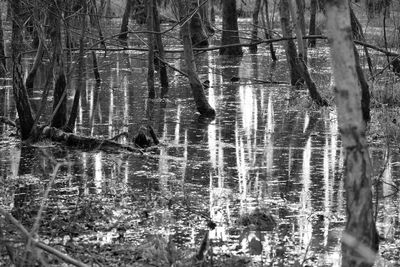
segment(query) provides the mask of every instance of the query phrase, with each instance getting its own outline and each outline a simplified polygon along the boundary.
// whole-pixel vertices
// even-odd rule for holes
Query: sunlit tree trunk
[[[130,13],[131,15],[132,0],[126,0],[126,4],[122,20],[120,33],[119,37],[120,41],[121,39],[125,45],[128,38],[128,28]]]
[[[211,117],[215,117],[215,110],[209,105],[208,101],[204,92],[203,86],[198,76],[195,63],[191,42],[190,35],[190,28],[188,23],[181,26],[181,33],[184,49],[184,57],[186,65],[187,72],[189,79],[190,84],[197,109],[202,116]],[[182,20],[187,14],[188,8],[186,1],[182,0],[179,0],[179,15]]]
[[[153,30],[154,32],[153,7],[153,2],[154,1],[150,0],[146,2],[147,8],[146,7],[147,12],[147,30],[149,31],[147,41],[148,39],[148,68],[147,77],[148,93],[148,97],[152,99],[154,99],[156,96],[154,84],[154,37]]]
[[[86,3],[87,2],[83,1],[83,8],[81,22],[81,32],[79,44],[79,48],[78,67],[77,76],[76,89],[72,106],[69,119],[67,124],[64,130],[67,132],[73,132],[75,127],[76,119],[78,115],[80,99],[81,97],[81,92],[83,88],[85,82],[83,78],[85,71],[85,57],[84,59],[85,51],[85,47],[86,25],[86,19],[87,13],[86,15],[87,8]]]
[[[236,5],[236,0],[224,0],[222,3],[222,10],[223,30],[222,34],[221,45],[224,46],[234,44],[240,44],[239,34],[238,29],[237,12]],[[231,47],[223,47],[219,50],[221,55],[243,55],[242,46],[233,46]]]
[[[249,46],[249,48],[250,52],[255,53],[257,52],[257,46],[256,44],[252,44],[258,41],[258,28],[259,20],[258,20],[260,9],[261,4],[261,0],[256,0],[255,3],[252,19],[253,19],[253,27],[251,37],[251,44],[253,45]]]
[[[160,60],[158,65],[159,67],[159,72],[161,88],[161,98],[164,98],[168,92],[168,87],[169,87],[167,70],[166,66],[163,61],[165,60],[165,56],[164,47],[162,40],[162,37],[160,33],[161,29],[160,24],[159,13],[157,6],[157,2],[156,0],[152,0],[153,1],[153,5],[154,27],[154,31],[158,33],[155,37],[156,39],[157,48],[158,52],[157,53]]]
[[[297,56],[298,57],[294,40],[290,39],[284,42],[286,55],[289,68],[290,75],[291,85],[297,85],[298,83],[302,83],[303,80],[301,74],[300,70],[296,63]],[[282,34],[284,38],[292,38],[293,36],[292,32],[292,28],[290,24],[290,18],[289,5],[288,0],[281,0],[279,5]]]
[[[23,69],[21,63],[21,58],[24,47],[21,24],[23,25],[20,18],[21,6],[21,0],[9,0],[9,4],[11,8],[12,18],[12,40],[11,40],[13,72],[13,93],[20,122],[21,134],[22,141],[28,139],[34,123],[30,103],[26,89],[24,85],[23,76]]]
[[[363,119],[361,104],[361,89],[357,80],[357,74],[351,30],[348,0],[327,1],[326,7],[328,35],[333,63],[333,71],[336,83],[334,88],[337,105],[338,119],[342,142],[345,152],[345,163],[344,178],[346,197],[347,222],[342,241],[342,266],[373,266],[375,253],[378,249],[378,238],[372,208],[371,176],[372,172],[366,137],[365,123]]]
[[[316,35],[316,18],[317,4],[317,0],[311,0],[310,5],[310,14],[309,31],[309,35]],[[309,39],[308,42],[308,46],[313,48],[314,47],[316,46],[316,39]]]
[[[61,15],[58,8],[62,8],[61,1],[59,0],[55,3],[57,3],[57,7],[53,5],[49,11],[50,22],[53,28],[51,30],[51,36],[55,58],[55,66],[53,71],[54,73],[55,81],[53,97],[53,112],[55,112],[51,122],[51,127],[61,128],[66,124],[67,120],[67,108],[66,85],[66,78],[64,70],[64,64],[62,43],[61,28]]]

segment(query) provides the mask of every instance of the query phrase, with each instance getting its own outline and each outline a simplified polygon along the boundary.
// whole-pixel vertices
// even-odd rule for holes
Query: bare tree
[[[251,44],[252,44],[249,48],[250,52],[255,53],[257,52],[257,45],[255,44],[258,40],[258,30],[259,24],[258,20],[261,4],[261,0],[256,0],[254,4],[253,17],[252,16],[253,22],[253,26],[251,36]]]
[[[222,14],[223,26],[222,38],[221,41],[222,47],[220,50],[220,55],[243,55],[242,46],[226,46],[229,45],[236,44],[240,44],[239,34],[238,29],[237,15],[236,4],[236,0],[224,0],[222,4],[223,8]]]
[[[21,0],[9,0],[8,2],[11,8],[12,18],[12,38],[11,42],[12,52],[12,62],[13,66],[12,70],[13,82],[13,92],[14,98],[16,105],[20,123],[21,132],[21,136],[22,140],[28,139],[34,123],[30,103],[23,79],[23,70],[21,62],[22,53],[24,48],[22,33],[21,8]]]
[[[203,86],[198,76],[195,63],[192,47],[190,35],[190,28],[188,22],[185,22],[181,27],[181,32],[182,40],[184,48],[184,57],[186,65],[188,77],[197,109],[202,116],[211,117],[215,117],[215,110],[209,105],[208,101],[204,92]],[[187,2],[183,0],[179,0],[179,15],[181,20],[185,18],[187,14],[188,9]]]
[[[328,35],[333,63],[333,71],[336,83],[334,88],[337,105],[338,119],[342,142],[345,152],[345,161],[344,180],[347,199],[347,221],[342,243],[342,266],[372,266],[374,262],[374,256],[378,248],[378,239],[372,208],[371,176],[372,172],[366,137],[366,127],[363,117],[361,105],[361,89],[357,79],[356,62],[352,38],[348,0],[338,0],[336,1],[327,1],[326,6]]]

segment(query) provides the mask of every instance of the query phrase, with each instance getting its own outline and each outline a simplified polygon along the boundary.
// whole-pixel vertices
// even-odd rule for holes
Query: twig
[[[43,250],[60,258],[66,262],[75,266],[82,267],[89,267],[89,266],[79,261],[74,259],[67,255],[53,248],[33,239],[33,238],[24,226],[10,214],[6,211],[4,209],[0,208],[0,214],[2,215],[14,225],[23,235],[26,239],[30,239],[33,245]]]

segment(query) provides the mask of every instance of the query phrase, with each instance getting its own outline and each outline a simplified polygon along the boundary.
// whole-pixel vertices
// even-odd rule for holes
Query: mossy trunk
[[[378,246],[379,238],[376,229],[372,203],[372,169],[366,137],[366,129],[361,104],[361,89],[357,77],[357,71],[353,40],[351,32],[350,16],[348,0],[327,1],[326,6],[328,35],[331,51],[335,81],[335,94],[337,107],[339,128],[341,133],[342,144],[345,152],[345,160],[344,179],[346,198],[346,208],[347,218],[345,230],[342,239],[342,266],[373,266]]]

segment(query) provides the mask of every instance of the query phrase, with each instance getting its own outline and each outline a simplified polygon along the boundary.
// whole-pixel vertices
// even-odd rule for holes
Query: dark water
[[[22,146],[11,134],[14,130],[5,125],[0,125],[0,204],[12,212],[15,217],[29,224],[36,214],[44,191],[56,167],[59,167],[49,194],[48,208],[41,227],[43,239],[65,243],[73,237],[75,242],[109,245],[121,242],[121,231],[124,237],[123,242],[137,246],[153,235],[159,235],[171,240],[182,249],[197,249],[207,229],[207,222],[211,220],[217,225],[209,234],[211,246],[216,258],[246,256],[254,265],[279,266],[340,266],[340,238],[345,219],[345,202],[342,177],[343,160],[335,112],[332,107],[319,110],[312,108],[303,91],[294,92],[288,86],[266,84],[259,81],[287,81],[282,52],[278,46],[279,63],[273,64],[264,48],[255,55],[246,54],[240,61],[219,57],[215,51],[198,56],[198,68],[202,80],[208,79],[211,85],[207,92],[208,99],[217,112],[217,118],[209,124],[198,119],[186,79],[171,72],[171,86],[168,100],[147,101],[145,54],[113,52],[105,58],[99,53],[102,82],[101,87],[96,87],[90,68],[86,75],[86,89],[82,97],[82,107],[79,113],[77,131],[82,134],[110,138],[122,132],[128,132],[131,139],[141,125],[152,124],[162,143],[160,147],[144,154],[116,153],[71,149],[44,141],[33,148]],[[400,209],[399,205],[400,193],[395,189],[399,184],[399,155],[393,154],[386,160],[384,149],[372,148],[375,178],[385,168],[378,188],[379,206],[378,226],[380,234],[387,239],[382,242],[380,266],[399,266]],[[325,92],[329,89],[330,76],[327,50],[311,50],[310,66],[317,83]],[[11,86],[0,87],[1,115],[16,118]],[[181,59],[176,55],[169,54],[176,67],[183,68]],[[232,76],[241,77],[239,82],[230,82]],[[71,89],[76,85],[72,79]],[[39,101],[39,92],[35,99]]]

